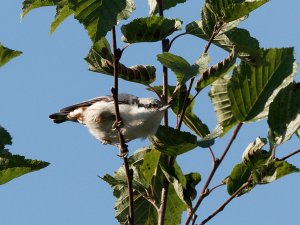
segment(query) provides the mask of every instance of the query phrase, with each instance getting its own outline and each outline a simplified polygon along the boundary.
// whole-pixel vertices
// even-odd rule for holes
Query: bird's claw
[[[121,128],[122,124],[123,124],[122,121],[117,121],[117,120],[113,123],[112,127],[113,129],[117,129]]]

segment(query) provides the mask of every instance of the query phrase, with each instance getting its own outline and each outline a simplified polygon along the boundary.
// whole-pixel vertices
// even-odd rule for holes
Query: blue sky
[[[46,169],[26,175],[1,186],[0,193],[1,225],[15,225],[19,224],[30,225],[113,225],[118,224],[114,217],[113,207],[115,200],[109,186],[96,176],[111,173],[120,166],[123,162],[116,156],[117,150],[112,147],[102,145],[88,133],[86,129],[78,124],[70,123],[55,125],[48,119],[48,115],[65,106],[98,96],[109,94],[112,83],[111,77],[87,71],[87,65],[83,59],[87,54],[91,44],[86,32],[78,22],[70,16],[51,36],[49,32],[50,24],[55,14],[55,9],[50,7],[32,10],[20,24],[21,1],[13,0],[2,0],[0,11],[0,41],[7,47],[23,51],[23,54],[0,69],[0,101],[2,106],[0,112],[0,124],[8,130],[13,137],[13,144],[10,148],[11,152],[33,159],[39,159],[52,163]],[[266,186],[258,186],[250,193],[237,199],[231,204],[222,213],[212,220],[209,224],[221,224],[266,225],[297,224],[300,220],[299,212],[300,190],[299,174],[293,174]],[[249,18],[238,27],[247,28],[253,37],[259,39],[261,47],[286,47],[295,46],[296,56],[298,63],[300,52],[300,1],[286,1],[273,0],[251,14]],[[245,125],[212,183],[217,184],[228,174],[233,166],[239,162],[244,148],[258,136],[267,137],[267,130],[265,120],[258,123]],[[128,48],[123,55],[122,62],[127,65],[144,64],[155,64],[161,72],[159,64],[155,62],[156,56],[161,50],[160,42],[148,44],[137,44]],[[177,158],[184,172],[199,171],[205,179],[211,168],[211,161],[208,152],[202,148]],[[193,63],[202,52],[205,42],[191,36],[185,36],[175,42],[171,52],[180,55]],[[166,17],[183,19],[184,24],[200,18],[200,7],[204,1],[190,0],[183,4],[166,12]],[[199,222],[208,215],[228,197],[225,188],[220,188],[211,196],[205,200],[199,212]],[[215,125],[213,110],[209,102],[206,91],[202,93],[199,99],[205,107],[199,106],[195,109],[212,130]],[[120,80],[120,91],[134,94],[145,97],[153,94],[146,91],[143,86]],[[283,156],[299,148],[299,139],[295,138],[278,149],[278,155]],[[133,13],[132,18],[148,15],[148,6],[146,1],[136,1],[137,10]],[[228,54],[213,46],[209,51],[213,64]],[[229,134],[222,139],[218,139],[214,149],[217,155],[222,151],[230,136]],[[147,140],[130,142],[130,152],[148,144]],[[300,167],[300,160],[298,155],[288,161]],[[298,73],[295,80],[300,81]],[[119,40],[119,47],[124,46]],[[159,77],[157,83],[161,82]]]

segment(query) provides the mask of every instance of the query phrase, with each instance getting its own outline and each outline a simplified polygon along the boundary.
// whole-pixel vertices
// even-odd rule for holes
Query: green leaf
[[[74,10],[75,17],[79,22],[83,24],[87,31],[91,39],[94,43],[101,39],[101,38],[106,36],[107,32],[111,30],[113,26],[117,25],[117,23],[121,20],[127,19],[135,8],[134,4],[132,0],[112,0],[108,1],[90,0],[73,0],[73,5],[72,9]]]
[[[121,27],[122,34],[124,35],[122,38],[123,41],[128,43],[149,42],[154,42],[159,41],[165,38],[170,35],[174,32],[181,29],[182,22],[177,19],[168,19],[163,17],[157,16],[150,16],[152,17],[139,18],[132,21],[128,24]]]
[[[201,175],[198,173],[190,173],[185,175],[186,183],[186,189],[184,191],[184,196],[185,196],[193,201],[196,197],[197,195],[197,191],[196,186],[201,180]]]
[[[214,39],[212,43],[229,52],[235,47],[238,53],[238,57],[248,63],[252,64],[257,65],[261,64],[261,54],[259,46],[259,42],[255,38],[251,37],[248,31],[244,29],[236,28],[239,23],[245,19],[245,16],[239,19],[231,22],[227,24],[223,24],[221,29],[217,36]],[[202,20],[192,22],[186,25],[186,32],[193,35],[205,40],[208,42],[214,30],[215,25],[217,22],[214,14],[205,6],[204,6],[201,13],[202,17]]]
[[[208,53],[202,53],[198,60],[195,63],[196,66],[197,64],[198,68],[198,74],[202,74],[207,70],[209,62],[210,62],[210,55],[209,57]]]
[[[237,55],[235,48],[233,48],[232,51],[229,56],[222,61],[216,64],[208,69],[203,73],[201,77],[196,83],[196,87],[197,92],[199,92],[204,88],[214,82],[214,81],[228,73],[233,67],[235,63]]]
[[[41,7],[50,6],[55,6],[58,1],[59,3],[59,0],[24,0],[22,4],[22,9],[21,18],[24,18],[26,14],[27,14],[33,9]]]
[[[177,79],[177,82],[181,84],[186,82],[193,77],[197,75],[199,67],[198,65],[191,65],[183,58],[179,56],[173,54],[171,53],[165,52],[157,55],[157,58],[160,63],[165,66],[172,70],[175,74]]]
[[[270,130],[269,133],[270,137],[273,141],[272,142],[278,145],[283,143],[290,139],[295,132],[299,129],[300,125],[300,85],[298,84],[292,83],[280,91],[274,99],[269,108],[268,122]]]
[[[50,31],[51,35],[59,25],[68,17],[74,13],[75,12],[71,9],[72,5],[68,2],[72,0],[24,0],[23,3],[21,18],[23,19],[27,13],[28,13],[33,9],[43,7],[52,6],[56,6],[56,14],[53,22],[51,24]]]
[[[218,19],[227,23],[248,15],[249,13],[269,1],[270,0],[255,0],[251,1],[243,0],[207,0],[206,2],[207,7],[212,10],[214,14],[218,17]]]
[[[147,152],[144,157],[143,159],[143,163],[139,168],[139,172],[143,177],[143,179],[148,183],[146,184],[150,184],[153,177],[154,176],[157,169],[161,153],[155,149],[151,149],[151,151]]]
[[[152,225],[157,223],[158,214],[157,210],[160,203],[161,191],[164,181],[164,176],[159,166],[152,176],[151,186],[148,189],[142,184],[144,180],[141,180],[141,175],[146,167],[156,167],[153,165],[146,165],[153,159],[157,160],[157,157],[152,154],[154,150],[150,148],[144,148],[135,152],[133,156],[129,158],[130,166],[133,171],[134,204],[135,220],[135,225]],[[121,224],[129,224],[127,219],[129,205],[128,198],[128,191],[125,173],[123,166],[112,175],[106,174],[102,179],[112,186],[114,195],[117,199],[115,206],[115,216]],[[182,212],[186,210],[185,204],[180,200],[172,186],[170,186],[168,194],[168,200],[166,209],[165,224],[171,225],[180,224]],[[154,206],[150,201],[156,202],[158,206]],[[149,202],[146,198],[150,200]]]
[[[175,162],[173,166],[169,166],[162,162],[161,161],[160,165],[163,172],[165,176],[168,180],[173,186],[174,189],[178,196],[184,204],[185,204],[190,208],[192,208],[192,202],[193,198],[192,198],[195,194],[195,186],[200,182],[201,178],[200,174],[196,173],[190,174],[186,177],[177,163]],[[188,184],[187,177],[189,178],[189,186]]]
[[[4,150],[5,145],[11,145],[12,143],[12,138],[10,134],[1,126],[0,127],[0,151],[3,150]]]
[[[253,178],[256,184],[265,184],[270,183],[289,174],[296,172],[300,172],[300,170],[294,166],[285,161],[275,160],[273,160],[263,167],[258,170],[253,171]]]
[[[211,132],[215,134],[217,134],[213,136],[221,136],[228,132],[234,125],[236,125],[237,121],[233,115],[231,107],[230,99],[229,99],[227,86],[230,80],[229,76],[225,75],[214,82],[212,83],[211,88],[209,94],[211,101],[214,106],[214,110],[216,114],[217,121],[217,125],[215,131]]]
[[[165,10],[166,10],[175,6],[178,4],[183,3],[184,3],[188,0],[164,0],[162,5],[163,5],[162,9]],[[157,0],[148,0],[148,3],[150,7],[150,11],[149,13],[150,15],[154,15],[154,14],[158,13],[158,9]]]
[[[177,130],[173,128],[169,127],[160,126],[158,130],[154,136],[149,137],[149,139],[154,147],[156,149],[168,155],[172,156],[176,156],[182,154],[191,150],[197,147],[197,140],[196,136],[193,135],[188,132],[185,132]]]
[[[231,195],[235,193],[241,186],[249,180],[251,173],[251,171],[245,164],[241,163],[235,165],[228,178],[226,179],[227,189],[228,194]],[[240,195],[244,194],[247,192],[251,191],[251,190],[253,187],[254,186],[250,186],[248,187],[242,191]]]
[[[242,160],[244,164],[246,164],[249,168],[253,169],[254,168],[256,169],[267,164],[271,158],[271,153],[264,150],[261,148],[267,144],[267,139],[258,137],[254,142],[250,143],[244,151],[242,156]]]
[[[112,55],[108,41],[104,38],[101,38],[100,40],[93,44],[85,60],[87,61],[90,71],[101,73],[113,76],[113,68]],[[138,65],[130,67],[127,67],[120,63],[119,66],[119,78],[121,78],[128,81],[135,82],[143,84],[148,85],[154,81],[157,76],[155,74],[156,70],[154,66],[146,65]]]
[[[0,183],[1,185],[6,183],[14,179],[27,173],[39,170],[48,166],[50,164],[42,161],[26,159],[25,158],[24,156],[17,155],[13,155],[6,150],[0,150]],[[3,131],[2,129],[1,134]]]
[[[68,5],[68,0],[60,0],[58,4],[57,5],[56,10],[56,14],[53,22],[51,24],[50,31],[51,35],[61,23],[68,17],[74,13],[75,12],[71,9],[69,3]]]
[[[115,204],[115,216],[121,224],[128,224],[128,219],[127,219],[129,203],[128,198],[128,190],[126,181],[122,182],[116,178],[117,174],[113,177],[108,174],[101,178],[110,185],[113,189],[114,196],[118,199]],[[143,196],[143,194],[136,191],[134,191],[134,211],[136,215],[140,215],[135,220],[135,224],[154,224],[157,220],[157,212],[154,206],[147,201]]]
[[[186,204],[182,202],[182,200],[178,197],[177,193],[174,189],[173,185],[170,185],[168,193],[168,198],[166,210],[165,221],[164,225],[180,225],[181,223],[182,213],[186,211],[188,209],[187,208]],[[156,222],[150,225],[156,224],[158,223]],[[159,192],[161,192],[161,188],[160,187]]]
[[[270,49],[264,50],[264,59],[265,61],[263,65],[254,67],[243,62],[233,70],[233,75],[228,85],[228,94],[231,104],[233,113],[236,119],[241,122],[257,120],[254,118],[265,110],[266,104],[273,93],[279,86],[279,89],[286,78],[295,74],[294,63],[295,59],[294,58],[293,48],[282,48],[280,49]]]
[[[12,59],[20,55],[21,54],[23,53],[20,51],[13,50],[5,47],[0,43],[0,67],[1,67]]]

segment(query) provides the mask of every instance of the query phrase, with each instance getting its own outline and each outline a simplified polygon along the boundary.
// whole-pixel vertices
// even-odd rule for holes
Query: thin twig
[[[216,160],[215,155],[210,145],[208,148],[210,153],[212,157],[213,162],[217,161]]]
[[[140,193],[144,199],[148,201],[150,203],[156,208],[157,212],[159,211],[159,207],[156,202],[155,199],[152,198],[148,196],[141,193]]]
[[[226,185],[226,183],[222,183],[218,185],[217,185],[209,190],[209,194],[210,194],[216,189],[222,186]]]
[[[169,51],[172,45],[176,39],[184,35],[187,35],[189,33],[185,32],[180,34],[179,34],[173,38],[170,42],[168,47],[168,51]]]
[[[128,189],[129,201],[128,225],[134,225],[134,209],[133,202],[134,204],[133,195],[133,185],[132,187],[133,172],[129,167],[128,156],[127,158],[128,152],[128,150],[124,137],[121,132],[122,120],[119,109],[118,98],[118,71],[119,61],[122,53],[121,53],[120,49],[117,49],[116,36],[115,27],[113,27],[112,30],[113,54],[114,78],[114,86],[111,90],[115,105],[116,120],[113,126],[117,131],[118,133],[120,145],[119,147],[120,151],[120,155],[123,159],[127,180]]]
[[[242,126],[242,123],[239,123],[233,132],[231,138],[226,147],[220,159],[216,159],[214,163],[213,167],[207,180],[197,201],[192,212],[190,214],[185,224],[186,225],[188,225],[190,222],[194,213],[196,212],[198,208],[201,204],[204,198],[208,196],[209,195],[209,191],[208,189],[209,185],[217,170],[219,166],[222,162],[229,150],[239,131]]]
[[[295,151],[280,159],[281,160],[283,161],[291,157],[296,154],[300,153],[300,149],[299,149]]]
[[[216,210],[209,216],[198,225],[204,225],[206,223],[223,210],[230,202],[246,188],[250,183],[250,181],[245,182],[235,193],[233,193],[217,210]]]
[[[164,223],[166,211],[167,202],[168,198],[169,182],[166,178],[164,178],[163,185],[161,192],[161,199],[159,211],[158,221],[158,225],[164,225]],[[168,103],[168,68],[164,66],[163,67],[163,91],[162,95],[163,103],[166,104]],[[161,0],[157,0],[159,15],[159,16],[163,17],[164,16],[163,9],[163,1]],[[168,39],[163,39],[162,42],[162,52],[164,52],[168,50],[169,43]],[[163,160],[165,160],[166,165],[171,165],[172,161],[174,161],[173,157],[170,157],[165,155]],[[167,128],[168,126],[168,113],[166,109],[164,116],[164,124]]]
[[[192,225],[195,225],[196,221],[198,216],[196,215],[194,215],[193,218]]]
[[[186,110],[189,104],[191,104],[193,100],[194,100],[196,96],[194,96],[190,101],[189,97],[195,78],[194,76],[190,81],[190,84],[185,97],[181,113],[180,114],[179,120],[178,127],[180,130],[185,114]],[[220,22],[216,22],[215,27],[214,25],[214,30],[204,50],[204,54],[208,52],[209,48],[211,45],[215,37],[217,36],[221,29],[222,25]],[[199,93],[198,91],[196,95],[200,94]]]

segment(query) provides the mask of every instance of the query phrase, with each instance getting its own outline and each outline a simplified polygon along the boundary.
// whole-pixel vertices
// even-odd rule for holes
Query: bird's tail
[[[68,117],[68,112],[58,112],[60,113],[56,113],[49,115],[49,118],[52,119],[54,123],[62,123],[66,121],[67,121],[71,120]]]

